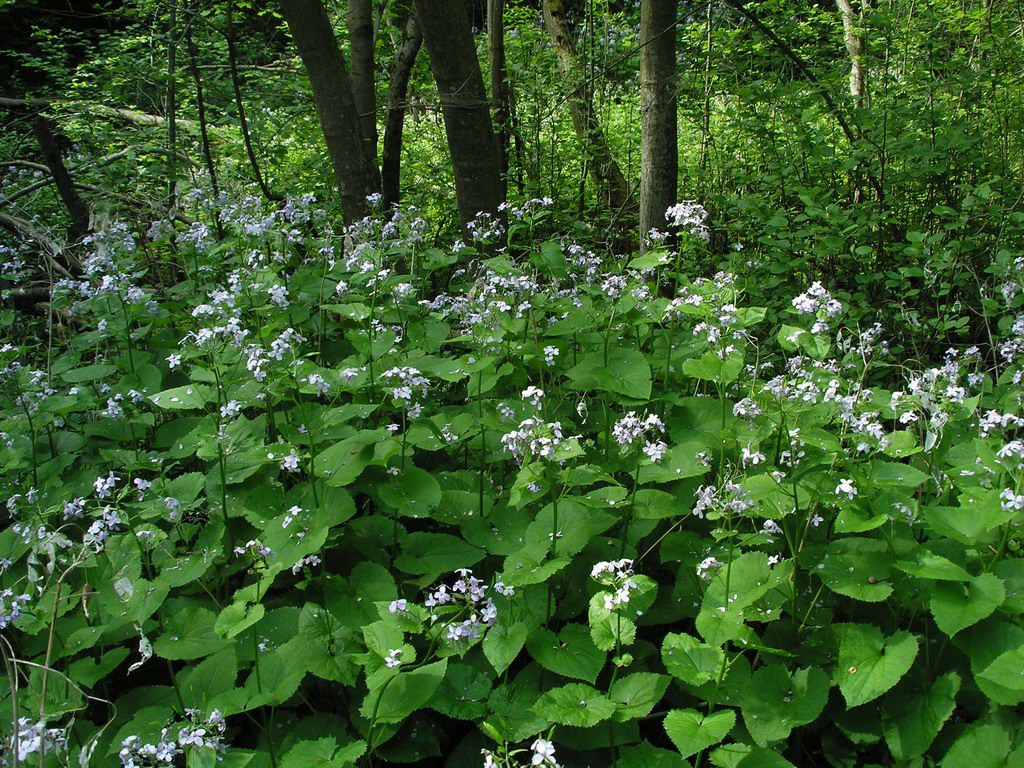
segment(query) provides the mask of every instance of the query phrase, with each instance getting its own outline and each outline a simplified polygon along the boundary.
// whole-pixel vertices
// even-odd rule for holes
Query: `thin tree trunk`
[[[509,164],[509,106],[508,85],[505,50],[504,13],[505,0],[487,0],[487,21],[491,92],[493,104],[496,139],[496,149],[501,177],[501,196],[503,201],[507,199],[507,191]]]
[[[219,200],[220,194],[218,179],[209,138],[205,102],[204,90],[198,63],[198,54],[192,32],[192,18],[186,24],[184,34],[189,60],[189,70],[196,89],[197,110],[200,130],[202,152],[207,171],[210,177],[211,188],[215,201]],[[219,239],[223,239],[223,226],[215,210],[213,217],[214,224]],[[194,13],[194,8],[188,9]]]
[[[675,46],[676,0],[643,0],[641,8],[641,152],[640,233],[641,249],[646,248],[648,235],[651,229],[665,229],[665,211],[676,202],[678,169],[677,108]]]
[[[226,38],[228,53],[230,74],[243,141],[248,159],[258,185],[267,200],[280,200],[282,196],[272,193],[266,180],[262,173],[254,151],[241,92],[237,61],[237,54],[232,17],[232,2],[228,2],[226,14]]]
[[[457,203],[462,224],[466,225],[482,211],[500,217],[501,180],[487,96],[472,35],[466,7],[463,0],[415,0],[416,13],[422,29],[441,103],[448,145],[453,164]]]
[[[169,10],[168,31],[167,82],[166,107],[168,144],[169,145],[167,161],[168,166],[167,183],[168,188],[167,199],[167,211],[173,211],[176,206],[176,184],[177,169],[176,164],[177,134],[175,117],[177,108],[176,92],[177,0],[170,0]]]
[[[50,121],[40,113],[32,118],[32,130],[40,149],[43,160],[53,178],[59,194],[70,215],[71,225],[69,231],[70,237],[76,240],[85,236],[90,231],[90,212],[77,192],[72,178],[66,166]]]
[[[359,113],[362,137],[369,162],[375,165],[377,161],[377,144],[378,138],[376,118],[375,49],[375,35],[372,0],[349,0],[346,21],[348,27],[351,67],[351,85],[356,108]]]
[[[422,43],[422,33],[415,13],[410,13],[391,69],[386,112],[381,171],[384,202],[387,209],[400,201],[400,181],[401,157],[405,110],[409,82],[414,64]]]
[[[578,61],[567,22],[564,0],[543,0],[543,14],[547,31],[555,50],[559,69],[566,82],[567,95],[574,128],[587,156],[588,167],[596,184],[612,209],[618,211],[632,207],[628,186],[619,166],[612,154],[604,133],[594,113],[592,98],[585,74]]]
[[[281,8],[309,78],[318,115],[336,181],[342,201],[345,222],[351,223],[364,217],[370,212],[366,197],[380,191],[380,176],[376,165],[369,163],[364,149],[359,120],[348,73],[326,12],[320,0],[281,0]]]

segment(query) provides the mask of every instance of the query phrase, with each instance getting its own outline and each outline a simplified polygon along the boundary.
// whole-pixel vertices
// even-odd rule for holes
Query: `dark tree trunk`
[[[184,34],[189,60],[189,70],[196,89],[197,112],[198,116],[201,140],[201,147],[206,168],[210,178],[211,187],[214,199],[219,203],[220,192],[215,162],[213,158],[212,149],[209,137],[204,90],[198,62],[198,52],[193,38],[192,29],[193,17],[186,22]],[[219,239],[223,239],[223,226],[215,209],[213,216],[213,222]],[[194,8],[188,9],[194,14]]]
[[[487,96],[472,35],[467,9],[463,0],[415,0],[415,9],[422,29],[441,103],[448,144],[453,164],[457,203],[463,226],[471,221],[482,211],[500,217],[501,180]]]
[[[364,149],[359,120],[348,73],[329,20],[320,0],[281,0],[281,8],[309,78],[319,119],[343,205],[344,218],[347,224],[360,219],[370,212],[366,197],[381,190],[378,168],[369,162]]]
[[[677,0],[643,0],[641,11],[641,111],[642,115],[641,154],[640,239],[642,249],[646,247],[648,234],[652,228],[665,230],[665,210],[676,202],[678,169],[675,33]]]
[[[410,13],[403,33],[403,37],[395,56],[390,75],[382,155],[382,180],[384,203],[389,208],[400,201],[400,177],[402,144],[405,110],[409,83],[413,67],[422,42],[422,33],[417,19],[414,13]]]
[[[71,223],[69,234],[71,238],[76,240],[85,236],[90,231],[90,217],[89,210],[78,194],[71,176],[66,166],[52,126],[45,116],[38,114],[32,118],[32,130],[40,149],[43,160],[53,178],[59,194],[70,215]]]
[[[501,196],[503,201],[507,199],[507,191],[509,164],[509,104],[505,49],[504,16],[505,0],[487,0],[487,16],[491,93],[493,102],[496,139],[496,149],[501,177]]]
[[[362,137],[369,162],[375,165],[377,161],[377,142],[375,64],[375,33],[373,15],[372,0],[349,0],[346,21],[349,33],[349,38],[351,69],[351,85],[356,108],[359,113]]]
[[[237,54],[232,17],[232,2],[228,2],[226,14],[226,36],[231,80],[243,141],[248,159],[257,183],[267,200],[280,200],[282,196],[272,193],[259,165],[252,143],[242,96],[237,60]]]

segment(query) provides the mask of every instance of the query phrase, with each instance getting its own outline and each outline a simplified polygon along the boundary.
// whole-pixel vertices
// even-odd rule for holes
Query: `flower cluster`
[[[657,463],[663,458],[667,450],[667,445],[659,438],[665,431],[664,422],[655,414],[648,414],[643,418],[638,417],[635,411],[630,411],[613,426],[612,434],[617,443],[624,447],[641,444],[643,453],[653,462]]]
[[[489,586],[481,580],[475,577],[470,569],[462,568],[456,571],[459,577],[452,585],[442,584],[428,596],[424,603],[430,612],[431,623],[442,621],[444,638],[452,641],[473,640],[479,637],[482,630],[494,624],[497,619],[497,608],[493,600],[487,594]],[[508,589],[500,583],[495,585],[494,589],[501,594],[508,595]],[[404,610],[397,602],[391,604],[392,612]]]
[[[3,748],[0,752],[0,766],[7,766],[12,764],[10,757],[16,753],[18,764],[25,764],[30,755],[39,753],[41,758],[43,754],[50,754],[63,751],[67,744],[67,730],[63,728],[46,728],[48,722],[44,719],[34,722],[28,718],[18,718],[16,733],[9,737],[3,744]]]
[[[226,723],[222,714],[215,708],[206,719],[198,709],[185,709],[187,721],[176,728],[178,733],[174,736],[175,724],[169,724],[161,729],[160,738],[155,744],[145,742],[137,735],[130,735],[123,740],[118,754],[122,768],[152,768],[163,765],[172,765],[178,755],[182,755],[187,748],[213,750],[219,761],[225,751],[224,736],[226,729]]]
[[[756,505],[743,488],[735,482],[727,481],[720,487],[711,485],[699,487],[695,494],[693,513],[696,517],[741,515],[750,512]]]
[[[638,584],[634,578],[633,563],[632,559],[619,559],[621,560],[599,562],[592,567],[591,577],[600,583],[611,588],[611,592],[603,593],[604,607],[610,611],[629,602],[631,593],[638,588]]]
[[[560,422],[547,422],[539,418],[528,418],[520,422],[517,428],[502,436],[501,441],[504,450],[510,453],[521,463],[533,459],[546,460],[550,461],[555,459],[557,450],[564,438]]]

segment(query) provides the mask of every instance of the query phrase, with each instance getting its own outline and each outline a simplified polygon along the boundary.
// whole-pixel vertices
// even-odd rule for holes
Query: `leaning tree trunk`
[[[383,192],[385,206],[389,208],[400,201],[400,177],[402,142],[404,125],[405,107],[410,79],[414,63],[422,42],[422,33],[415,13],[410,13],[390,73],[381,168]]]
[[[509,167],[509,101],[505,51],[504,16],[505,0],[488,0],[487,5],[488,46],[489,54],[491,93],[493,103],[496,138],[496,148],[501,176],[501,195],[503,200],[507,199],[507,182]]]
[[[345,222],[351,223],[364,217],[370,212],[366,197],[380,190],[379,170],[367,160],[348,73],[329,20],[320,0],[281,0],[281,8],[309,78],[319,119],[342,202]]]
[[[642,115],[641,152],[640,233],[641,248],[645,249],[650,229],[663,229],[665,224],[665,210],[676,203],[678,167],[675,38],[677,0],[643,0],[641,8],[641,111]]]
[[[568,101],[573,124],[586,156],[588,170],[613,211],[620,212],[632,206],[627,183],[618,164],[611,153],[608,142],[595,114],[591,95],[583,68],[579,64],[566,17],[566,8],[563,0],[543,0],[543,14],[547,30],[555,50],[559,69],[566,83]]]
[[[453,165],[458,209],[463,225],[469,224],[481,211],[500,217],[501,179],[487,97],[465,5],[463,0],[415,0],[415,11],[422,29],[440,99],[449,149]]]
[[[369,162],[373,164],[377,163],[377,140],[375,66],[374,60],[375,40],[372,0],[349,0],[346,21],[348,26],[351,67],[351,85],[356,108],[359,114],[363,141]]]
[[[43,160],[50,172],[62,200],[69,213],[71,223],[68,235],[73,239],[77,240],[88,234],[90,227],[90,212],[78,194],[73,180],[65,164],[53,127],[48,118],[38,113],[32,120],[32,132],[38,143]]]

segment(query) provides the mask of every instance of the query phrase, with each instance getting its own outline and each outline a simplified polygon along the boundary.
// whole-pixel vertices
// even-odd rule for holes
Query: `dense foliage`
[[[28,664],[16,698],[22,761],[47,746],[53,761],[156,765],[184,752],[189,764],[308,766],[419,760],[444,753],[452,764],[522,764],[682,765],[682,757],[723,766],[912,761],[945,753],[943,766],[973,765],[981,749],[998,765],[1013,759],[1022,685],[1024,561],[1019,554],[1024,448],[1019,439],[1022,324],[1010,311],[992,317],[994,359],[975,348],[949,351],[940,366],[915,371],[893,359],[882,326],[851,326],[842,303],[817,282],[794,299],[751,307],[754,277],[689,274],[705,247],[703,209],[687,203],[672,212],[684,230],[678,256],[660,249],[626,263],[603,262],[582,244],[536,238],[546,216],[543,200],[514,209],[510,252],[486,259],[477,251],[502,233],[484,220],[445,293],[430,287],[457,257],[422,243],[426,222],[413,211],[365,221],[343,242],[309,199],[270,212],[252,198],[217,211],[228,235],[218,242],[201,223],[176,236],[178,275],[159,267],[170,232],[154,225],[145,241],[116,226],[91,237],[84,280],[61,280],[56,295],[79,329],[38,369],[22,361],[33,350],[4,346],[3,470],[13,524],[2,533],[5,659]]]
[[[635,205],[611,206],[589,154],[599,128],[631,191],[639,182],[639,3],[566,3],[582,86],[570,90],[540,12],[555,1],[505,3],[509,202],[461,227],[452,189],[453,163],[426,53],[412,57],[401,151],[401,206],[370,195],[371,216],[345,227],[309,83],[276,5],[168,0],[68,6],[0,1],[0,71],[10,90],[0,95],[0,618],[0,766],[335,768],[383,764],[651,768],[905,767],[1024,768],[1024,211],[1021,207],[1020,9],[998,1],[855,3],[860,55],[832,3],[777,0],[677,3],[679,197],[639,253]],[[376,78],[383,83],[407,40],[410,2],[373,3]],[[483,69],[493,53],[483,29],[491,2],[468,2]],[[579,132],[567,104],[584,90],[595,121]],[[342,8],[327,6],[346,58],[353,46]]]

